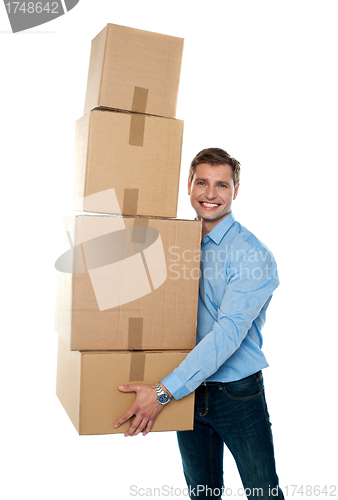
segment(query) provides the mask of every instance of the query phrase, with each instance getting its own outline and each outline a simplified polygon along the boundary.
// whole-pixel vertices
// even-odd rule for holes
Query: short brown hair
[[[222,149],[218,148],[210,148],[202,150],[198,153],[192,161],[190,166],[189,173],[189,179],[191,183],[193,179],[197,165],[202,163],[206,163],[212,165],[222,165],[227,164],[231,166],[233,171],[233,178],[235,187],[239,184],[240,180],[240,163],[236,159],[231,157],[227,152]]]

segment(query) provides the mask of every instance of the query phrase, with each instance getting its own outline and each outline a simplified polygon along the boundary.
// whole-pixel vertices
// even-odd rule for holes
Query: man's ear
[[[233,199],[234,201],[237,197],[240,184],[238,183],[234,190],[234,194]]]
[[[191,182],[189,178],[188,180],[188,195],[192,194],[191,193]]]

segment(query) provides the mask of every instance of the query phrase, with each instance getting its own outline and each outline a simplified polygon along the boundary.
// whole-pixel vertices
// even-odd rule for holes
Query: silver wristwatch
[[[159,383],[157,383],[155,384],[155,388],[157,395],[157,402],[163,405],[167,404],[170,400],[170,398],[167,392],[164,391],[161,387]]]

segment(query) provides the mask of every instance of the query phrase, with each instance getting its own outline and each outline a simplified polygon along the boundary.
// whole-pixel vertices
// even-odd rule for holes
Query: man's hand
[[[131,385],[126,385],[118,387],[121,392],[136,392],[136,398],[133,404],[125,414],[113,424],[115,429],[134,415],[136,415],[128,431],[123,436],[135,436],[141,432],[142,432],[144,436],[149,433],[156,417],[163,407],[164,406],[157,402],[157,394],[154,386],[142,384],[135,384]]]

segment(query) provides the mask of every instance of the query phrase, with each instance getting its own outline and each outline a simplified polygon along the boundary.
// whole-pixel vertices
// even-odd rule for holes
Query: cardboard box
[[[63,253],[57,261],[56,329],[72,350],[143,350],[192,349],[195,345],[200,265],[201,222],[172,219],[118,217],[109,215],[79,215],[64,217],[63,250],[72,248]]]
[[[92,352],[83,352],[71,351],[63,341],[59,339],[57,374],[57,395],[79,434],[105,434],[126,432],[131,424],[130,419],[117,429],[112,428],[115,421],[125,413],[133,403],[135,398],[135,393],[121,393],[118,389],[119,385],[135,383],[155,384],[171,372],[185,358],[189,351],[183,352],[172,351],[166,352]],[[172,399],[160,413],[155,420],[152,431],[189,430],[193,428],[194,392],[188,396],[176,401]]]
[[[183,121],[128,113],[98,110],[94,110],[77,121],[75,139],[74,172],[74,209],[102,213],[117,213],[125,215],[139,215],[175,218],[177,214],[177,206],[183,132]],[[96,196],[110,188],[115,188],[118,203],[117,207]]]
[[[92,40],[84,114],[97,107],[105,107],[175,118],[184,39],[111,24],[109,24]]]

